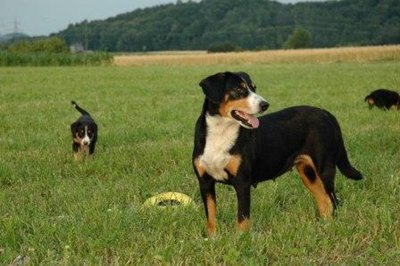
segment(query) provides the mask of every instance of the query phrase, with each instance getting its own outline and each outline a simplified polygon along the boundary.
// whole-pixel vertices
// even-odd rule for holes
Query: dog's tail
[[[340,138],[339,149],[338,157],[337,161],[337,165],[342,174],[351,179],[355,180],[359,180],[363,179],[363,177],[361,173],[356,169],[352,166],[348,158],[346,149],[345,148],[344,143],[342,138]]]
[[[75,109],[79,111],[82,115],[86,115],[90,116],[90,114],[85,110],[80,107],[75,101],[71,101],[71,103]]]

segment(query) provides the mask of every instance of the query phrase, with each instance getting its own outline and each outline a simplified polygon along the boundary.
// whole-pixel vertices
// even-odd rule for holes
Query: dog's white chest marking
[[[207,130],[206,142],[204,152],[200,157],[200,163],[202,167],[204,167],[205,171],[217,181],[222,181],[228,179],[228,173],[224,170],[232,156],[228,153],[235,143],[239,133],[239,129],[240,125],[234,121],[218,116],[211,116],[207,114],[206,116]]]

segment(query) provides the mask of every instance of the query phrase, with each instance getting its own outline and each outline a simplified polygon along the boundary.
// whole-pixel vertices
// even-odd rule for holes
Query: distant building
[[[84,46],[80,43],[75,43],[71,45],[70,46],[70,52],[73,53],[81,53],[85,52],[85,50]]]
[[[199,2],[202,0],[177,0],[176,2],[177,4],[188,3]]]

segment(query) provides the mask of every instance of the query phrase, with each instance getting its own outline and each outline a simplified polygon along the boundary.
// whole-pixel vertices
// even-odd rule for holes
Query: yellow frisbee
[[[162,207],[167,207],[172,206],[170,207],[181,206],[185,206],[189,205],[194,204],[194,201],[188,196],[182,193],[176,192],[165,192],[151,197],[144,202],[144,206],[149,207],[149,206]]]

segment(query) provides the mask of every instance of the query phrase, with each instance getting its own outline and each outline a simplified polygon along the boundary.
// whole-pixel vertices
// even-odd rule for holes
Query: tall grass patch
[[[113,58],[110,54],[97,52],[95,53],[80,54],[64,53],[37,52],[33,53],[25,53],[4,51],[0,51],[0,66],[83,66],[88,66],[109,65],[113,62]]]
[[[17,41],[14,43],[5,44],[0,46],[0,66],[71,66],[82,65],[86,66],[101,65],[108,65],[112,63],[113,58],[110,54],[98,52],[72,53],[69,50],[68,46],[65,41],[57,37],[52,37],[48,38],[40,38],[38,39]]]
[[[50,67],[0,68],[0,209],[0,264],[10,264],[20,255],[34,264],[227,264],[390,264],[400,260],[400,167],[399,111],[369,110],[363,99],[370,91],[378,87],[399,88],[399,61],[360,63],[286,63],[282,64],[246,63],[235,64],[223,63],[206,66],[155,65],[124,67],[105,66],[91,67]],[[198,82],[208,75],[225,70],[249,72],[259,92],[271,104],[269,113],[289,106],[307,104],[325,108],[335,115],[340,123],[351,162],[364,174],[365,180],[357,182],[347,179],[338,172],[336,176],[336,187],[341,204],[334,219],[329,222],[318,220],[314,200],[293,170],[275,181],[261,183],[252,193],[252,228],[249,234],[239,235],[235,230],[236,198],[232,187],[217,185],[218,219],[218,235],[213,239],[207,239],[204,232],[205,218],[197,182],[191,164],[194,124],[201,109],[203,98]],[[91,113],[99,126],[99,139],[93,159],[78,164],[73,159],[69,126],[80,114],[70,106],[70,100],[74,100]],[[165,191],[177,191],[190,195],[197,202],[195,207],[157,209],[145,208],[141,205],[149,197]]]

